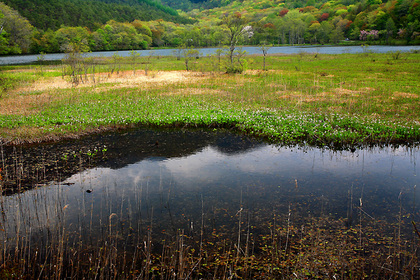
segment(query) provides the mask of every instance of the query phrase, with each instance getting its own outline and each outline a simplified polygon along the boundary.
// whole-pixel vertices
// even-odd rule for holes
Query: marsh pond
[[[418,256],[420,217],[418,203],[420,182],[419,147],[370,147],[339,151],[306,146],[284,147],[225,131],[152,129],[144,128],[96,135],[49,144],[1,147],[1,182],[2,188],[0,226],[2,277],[13,275],[37,279],[73,279],[83,275],[89,279],[210,279],[244,278],[249,279],[293,278],[298,279],[316,277],[340,279],[375,275],[398,278],[417,277],[419,273]]]

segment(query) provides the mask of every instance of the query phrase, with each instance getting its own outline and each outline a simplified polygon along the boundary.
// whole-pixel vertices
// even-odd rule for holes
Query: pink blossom
[[[378,30],[373,30],[369,31],[361,30],[360,32],[359,39],[365,41],[368,39],[370,39],[369,40],[378,38],[379,34]]]

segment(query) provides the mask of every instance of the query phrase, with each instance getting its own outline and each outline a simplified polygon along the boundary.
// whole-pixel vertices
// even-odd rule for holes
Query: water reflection
[[[370,148],[354,152],[325,150],[309,147],[279,147],[225,132],[187,131],[166,131],[134,130],[126,132],[92,136],[83,140],[51,145],[61,156],[64,150],[70,155],[74,151],[107,146],[99,160],[78,158],[79,172],[63,173],[62,181],[43,187],[37,187],[21,193],[1,197],[2,225],[0,236],[3,246],[15,246],[17,239],[26,236],[25,242],[45,246],[63,239],[66,232],[67,247],[84,246],[99,248],[111,240],[124,248],[124,253],[135,251],[139,243],[151,236],[156,250],[180,232],[191,238],[210,238],[214,232],[221,232],[229,241],[238,238],[238,224],[247,222],[248,231],[260,236],[267,230],[266,225],[275,218],[281,226],[299,225],[307,217],[331,216],[336,219],[345,218],[347,227],[357,223],[355,216],[363,211],[363,219],[393,223],[399,222],[402,230],[410,235],[412,231],[411,220],[420,223],[420,214],[415,204],[419,184],[417,159],[420,148]],[[50,145],[21,148],[20,155],[30,155],[35,151],[50,151]],[[239,236],[245,233],[245,228],[239,227]],[[71,161],[67,160],[68,167],[74,171]]]
[[[115,169],[150,158],[167,158],[180,157],[195,153],[210,145],[226,153],[240,153],[261,145],[262,143],[230,134],[228,138],[224,132],[200,131],[196,132],[191,130],[134,129],[118,133],[108,133],[88,136],[81,139],[50,144],[32,145],[17,147],[1,147],[3,158],[3,194],[8,194],[25,189],[30,189],[40,184],[55,181],[62,181],[72,175],[91,167],[108,167]]]
[[[195,196],[202,196],[208,204],[215,205],[227,200],[233,207],[233,211],[240,208],[240,193],[248,199],[243,198],[242,204],[247,205],[256,204],[274,207],[282,205],[287,206],[289,202],[308,203],[307,211],[318,212],[317,205],[311,205],[322,198],[329,213],[345,216],[349,191],[352,190],[355,199],[363,198],[365,210],[378,217],[396,209],[399,195],[403,192],[406,203],[412,204],[413,187],[418,184],[416,158],[419,150],[391,149],[381,149],[361,150],[354,153],[325,151],[317,149],[294,149],[277,147],[269,145],[259,146],[241,153],[227,154],[210,145],[195,153],[182,157],[167,158],[161,157],[153,157],[131,164],[119,169],[101,168],[90,169],[83,173],[72,176],[66,182],[75,183],[74,189],[94,189],[95,193],[114,185],[121,191],[135,192],[132,186],[147,185],[149,194],[171,195],[177,197],[185,197],[181,201],[189,200],[193,201]],[[180,207],[178,199],[171,199],[172,203]],[[189,211],[196,211],[192,205]],[[258,195],[253,197],[256,190]]]
[[[110,215],[117,212],[134,222],[140,213],[130,208],[134,204],[140,212],[154,212],[152,219],[165,220],[170,205],[173,220],[168,224],[160,224],[163,230],[171,223],[177,227],[189,227],[182,219],[183,215],[195,216],[195,220],[199,219],[202,203],[208,209],[225,209],[231,214],[243,207],[250,209],[264,208],[268,213],[273,209],[286,212],[290,204],[299,205],[301,213],[319,215],[323,212],[345,217],[348,210],[349,194],[358,203],[362,197],[364,209],[372,218],[389,219],[388,213],[396,213],[399,206],[398,200],[401,196],[407,208],[413,207],[415,185],[419,185],[417,159],[419,148],[373,148],[354,152],[321,150],[314,148],[291,148],[269,145],[227,133],[158,131],[132,131],[126,133],[97,136],[84,140],[97,146],[97,139],[107,144],[106,155],[90,169],[87,163],[83,170],[68,177],[62,183],[34,189],[24,193],[2,198],[9,227],[13,225],[14,207],[22,204],[22,221],[34,219],[26,213],[37,214],[36,221],[46,221],[50,227],[57,213],[62,213],[70,224],[77,225],[80,213],[89,214],[91,224],[99,221],[93,217]],[[24,153],[31,153],[29,147]]]

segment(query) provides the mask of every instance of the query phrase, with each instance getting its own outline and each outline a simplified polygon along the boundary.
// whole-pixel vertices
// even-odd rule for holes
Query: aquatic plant
[[[123,211],[124,207],[140,210],[142,203],[147,203],[147,197],[142,194],[142,187],[138,186],[138,192],[135,199],[123,198],[117,208],[113,208],[109,202],[99,213],[93,212],[94,202],[86,192],[77,224],[73,226],[65,226],[66,214],[72,207],[65,203],[64,193],[66,186],[61,186],[53,196],[60,199],[43,211],[43,205],[50,199],[47,193],[39,197],[19,195],[16,199],[17,209],[12,209],[2,202],[1,206],[7,218],[14,211],[15,219],[20,222],[14,230],[6,226],[8,220],[3,216],[0,235],[9,242],[2,243],[1,266],[0,277],[5,278],[23,278],[35,275],[39,279],[82,277],[102,279],[169,278],[173,279],[198,278],[226,278],[265,279],[295,277],[300,278],[335,278],[394,277],[417,278],[419,269],[416,245],[409,235],[393,235],[400,225],[391,225],[381,221],[361,218],[361,224],[346,226],[346,221],[327,215],[299,219],[298,204],[285,213],[267,213],[262,210],[252,210],[242,205],[237,214],[225,215],[230,209],[214,209],[214,214],[202,211],[202,225],[196,229],[191,228],[192,218],[186,215],[183,222],[176,220],[178,229],[170,229],[171,222],[153,219],[153,207],[142,214],[137,212],[136,216],[143,217],[134,224]],[[24,215],[27,204],[37,204],[33,222],[29,224]],[[219,228],[211,226],[211,216],[218,220],[224,220],[228,223]],[[102,195],[111,202],[116,191],[109,187]],[[57,217],[50,225],[38,224],[45,217]],[[92,215],[101,217],[103,224],[98,226]],[[169,202],[165,207],[169,210]]]

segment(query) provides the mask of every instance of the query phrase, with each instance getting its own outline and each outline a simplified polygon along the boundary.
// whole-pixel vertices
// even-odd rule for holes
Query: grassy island
[[[51,65],[11,66],[3,67],[0,76],[2,87],[0,98],[0,135],[2,143],[20,143],[62,139],[105,130],[142,125],[188,127],[226,127],[283,144],[307,143],[320,146],[338,147],[371,144],[417,143],[420,138],[420,83],[418,77],[420,70],[420,53],[397,53],[379,54],[366,52],[361,54],[349,54],[333,55],[301,53],[297,55],[274,55],[266,57],[266,71],[261,70],[263,66],[263,56],[246,57],[246,70],[239,74],[225,74],[218,57],[205,57],[186,60],[173,57],[92,59],[81,62],[76,74],[69,72],[69,64]],[[190,71],[184,69],[188,62]]]

